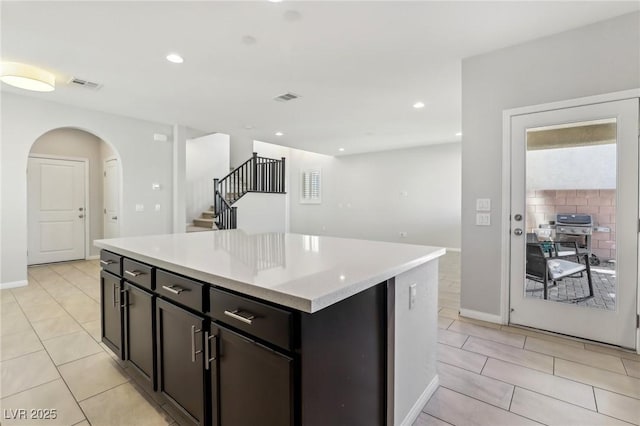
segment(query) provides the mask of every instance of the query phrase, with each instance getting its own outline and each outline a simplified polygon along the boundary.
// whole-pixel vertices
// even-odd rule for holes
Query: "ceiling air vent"
[[[301,96],[291,93],[284,93],[274,98],[275,101],[284,102],[290,101],[296,99],[300,97]]]
[[[99,90],[102,86],[101,84],[82,79],[74,77],[69,82],[69,83],[89,89],[94,90]]]

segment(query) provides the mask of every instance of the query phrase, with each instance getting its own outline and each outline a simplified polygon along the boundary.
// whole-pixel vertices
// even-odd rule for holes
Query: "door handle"
[[[113,220],[117,220],[117,216],[113,216],[112,219]]]
[[[196,325],[191,325],[191,359],[192,363],[195,363],[197,354],[202,353],[202,350],[196,351],[195,333],[201,333],[201,329],[196,329]]]
[[[211,362],[217,360],[217,335],[210,335],[206,330],[204,334],[205,336],[205,370],[209,370]],[[210,340],[215,339],[213,343],[215,345],[214,349],[214,356],[210,358]]]
[[[523,230],[520,228],[515,228],[517,229],[513,229],[515,230],[513,231],[516,236],[521,236],[523,234]]]
[[[84,216],[85,215],[81,214],[77,216],[80,218],[84,218]]]

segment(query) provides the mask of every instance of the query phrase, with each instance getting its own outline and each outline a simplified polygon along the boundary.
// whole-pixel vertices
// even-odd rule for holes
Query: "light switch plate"
[[[477,213],[476,216],[476,225],[479,226],[490,226],[491,222],[491,214],[489,213]]]
[[[491,211],[491,199],[485,198],[481,199],[477,199],[476,202],[476,211]]]
[[[136,212],[140,212],[144,211],[144,205],[142,204],[136,204],[135,206],[135,210]]]

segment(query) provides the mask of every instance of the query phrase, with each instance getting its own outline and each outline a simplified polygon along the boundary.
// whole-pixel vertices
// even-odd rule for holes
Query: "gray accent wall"
[[[502,205],[510,200],[502,200],[502,115],[504,110],[520,107],[632,89],[640,87],[640,13],[633,13],[512,47],[462,60],[462,257],[461,308],[491,315],[501,315],[500,297],[501,293],[500,271],[501,265],[501,221],[509,219],[501,217]],[[475,227],[475,204],[477,198],[491,198],[492,221],[489,227]]]

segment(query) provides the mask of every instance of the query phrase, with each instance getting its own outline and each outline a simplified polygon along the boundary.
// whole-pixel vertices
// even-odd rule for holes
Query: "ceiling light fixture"
[[[275,135],[278,136],[282,136],[285,135],[281,132],[276,132]]]
[[[42,69],[26,64],[11,62],[3,62],[1,65],[0,80],[3,82],[12,86],[31,91],[48,92],[55,90],[55,76],[51,73]]]
[[[413,106],[414,108],[419,109],[423,108],[426,105],[423,102],[419,101],[413,104]]]
[[[344,148],[340,148],[338,149],[340,152],[344,152],[346,150]]]
[[[454,135],[458,136],[462,136],[462,132],[458,132]]]
[[[282,0],[268,0],[269,2],[276,3],[282,2]]]
[[[178,64],[180,64],[184,62],[184,59],[179,55],[175,53],[171,53],[166,56],[166,59],[170,62]]]

